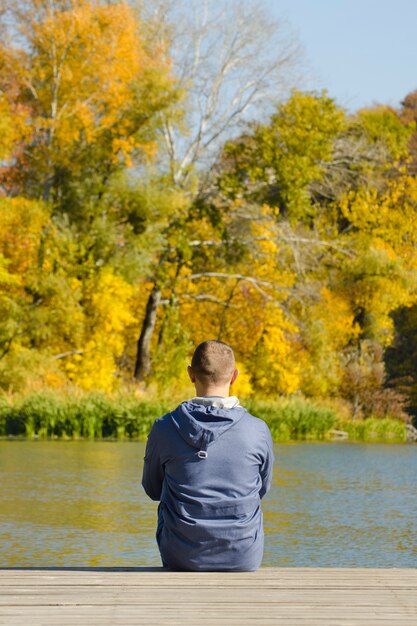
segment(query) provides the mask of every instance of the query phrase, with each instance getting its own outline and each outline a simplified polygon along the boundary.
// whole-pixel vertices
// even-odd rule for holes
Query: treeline
[[[246,8],[228,2],[204,25],[159,1],[135,7],[122,3],[48,2],[33,0],[15,4],[3,14],[0,50],[0,387],[6,393],[77,389],[115,392],[139,383],[154,392],[187,388],[185,365],[194,345],[207,338],[218,338],[234,345],[242,375],[235,391],[247,397],[303,396],[342,399],[354,417],[401,418],[417,413],[417,234],[417,91],[407,96],[398,110],[383,105],[348,114],[328,94],[297,91],[279,99],[280,80],[296,63],[297,46],[281,34],[272,58],[266,55],[270,22],[248,1]],[[269,97],[270,116],[257,117],[257,107]]]

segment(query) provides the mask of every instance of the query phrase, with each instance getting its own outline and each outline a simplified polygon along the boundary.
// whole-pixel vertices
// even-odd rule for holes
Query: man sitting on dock
[[[163,565],[173,570],[210,571],[254,571],[262,562],[264,535],[260,500],[268,490],[271,482],[273,459],[271,434],[265,422],[249,414],[240,404],[236,396],[229,396],[229,389],[238,376],[232,347],[220,341],[210,340],[202,343],[195,350],[188,373],[196,391],[196,397],[182,403],[173,411],[155,421],[149,435],[145,454],[142,485],[151,499],[159,500],[157,538]]]

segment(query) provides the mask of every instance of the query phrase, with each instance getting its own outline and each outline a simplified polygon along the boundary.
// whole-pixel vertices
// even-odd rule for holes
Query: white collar
[[[242,407],[241,406],[237,397],[235,396],[224,397],[216,396],[207,396],[203,397],[194,397],[191,401],[192,403],[199,404],[206,406],[212,406],[218,408],[224,408],[229,409],[238,407]]]

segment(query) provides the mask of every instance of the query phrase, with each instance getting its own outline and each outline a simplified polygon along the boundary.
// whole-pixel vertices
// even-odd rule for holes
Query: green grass
[[[368,442],[406,442],[406,426],[404,422],[389,418],[376,418],[370,417],[364,420],[340,420],[336,422],[335,427],[348,433],[350,440]]]
[[[302,440],[322,440],[335,423],[336,415],[332,410],[316,405],[306,400],[298,399],[286,399],[273,401],[267,400],[249,400],[245,404],[248,411],[266,421],[271,431],[274,441]]]
[[[0,436],[18,436],[30,438],[50,438],[79,439],[114,438],[145,439],[155,418],[166,412],[169,408],[162,403],[147,401],[138,402],[134,397],[111,398],[101,394],[86,394],[76,398],[49,393],[31,395],[11,402],[0,401]]]
[[[174,407],[168,400],[139,400],[131,395],[112,397],[102,394],[62,395],[50,392],[44,392],[10,400],[0,396],[0,437],[79,439],[99,439],[104,438],[145,440],[154,420]],[[266,421],[276,442],[327,439],[330,429],[346,430],[350,441],[406,441],[406,425],[398,420],[369,418],[361,421],[354,421],[339,418],[336,411],[302,398],[262,400],[249,399],[243,402],[248,411]]]

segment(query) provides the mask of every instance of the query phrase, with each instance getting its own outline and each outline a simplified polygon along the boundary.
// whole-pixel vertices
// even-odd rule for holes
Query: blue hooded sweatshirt
[[[272,474],[273,456],[271,434],[265,422],[249,414],[239,403],[236,397],[226,398],[197,398],[182,403],[172,412],[155,421],[149,435],[145,454],[142,485],[151,499],[159,500],[157,540],[163,564],[174,570],[209,571],[253,571],[260,566],[263,554],[263,522],[260,500],[269,489]]]

